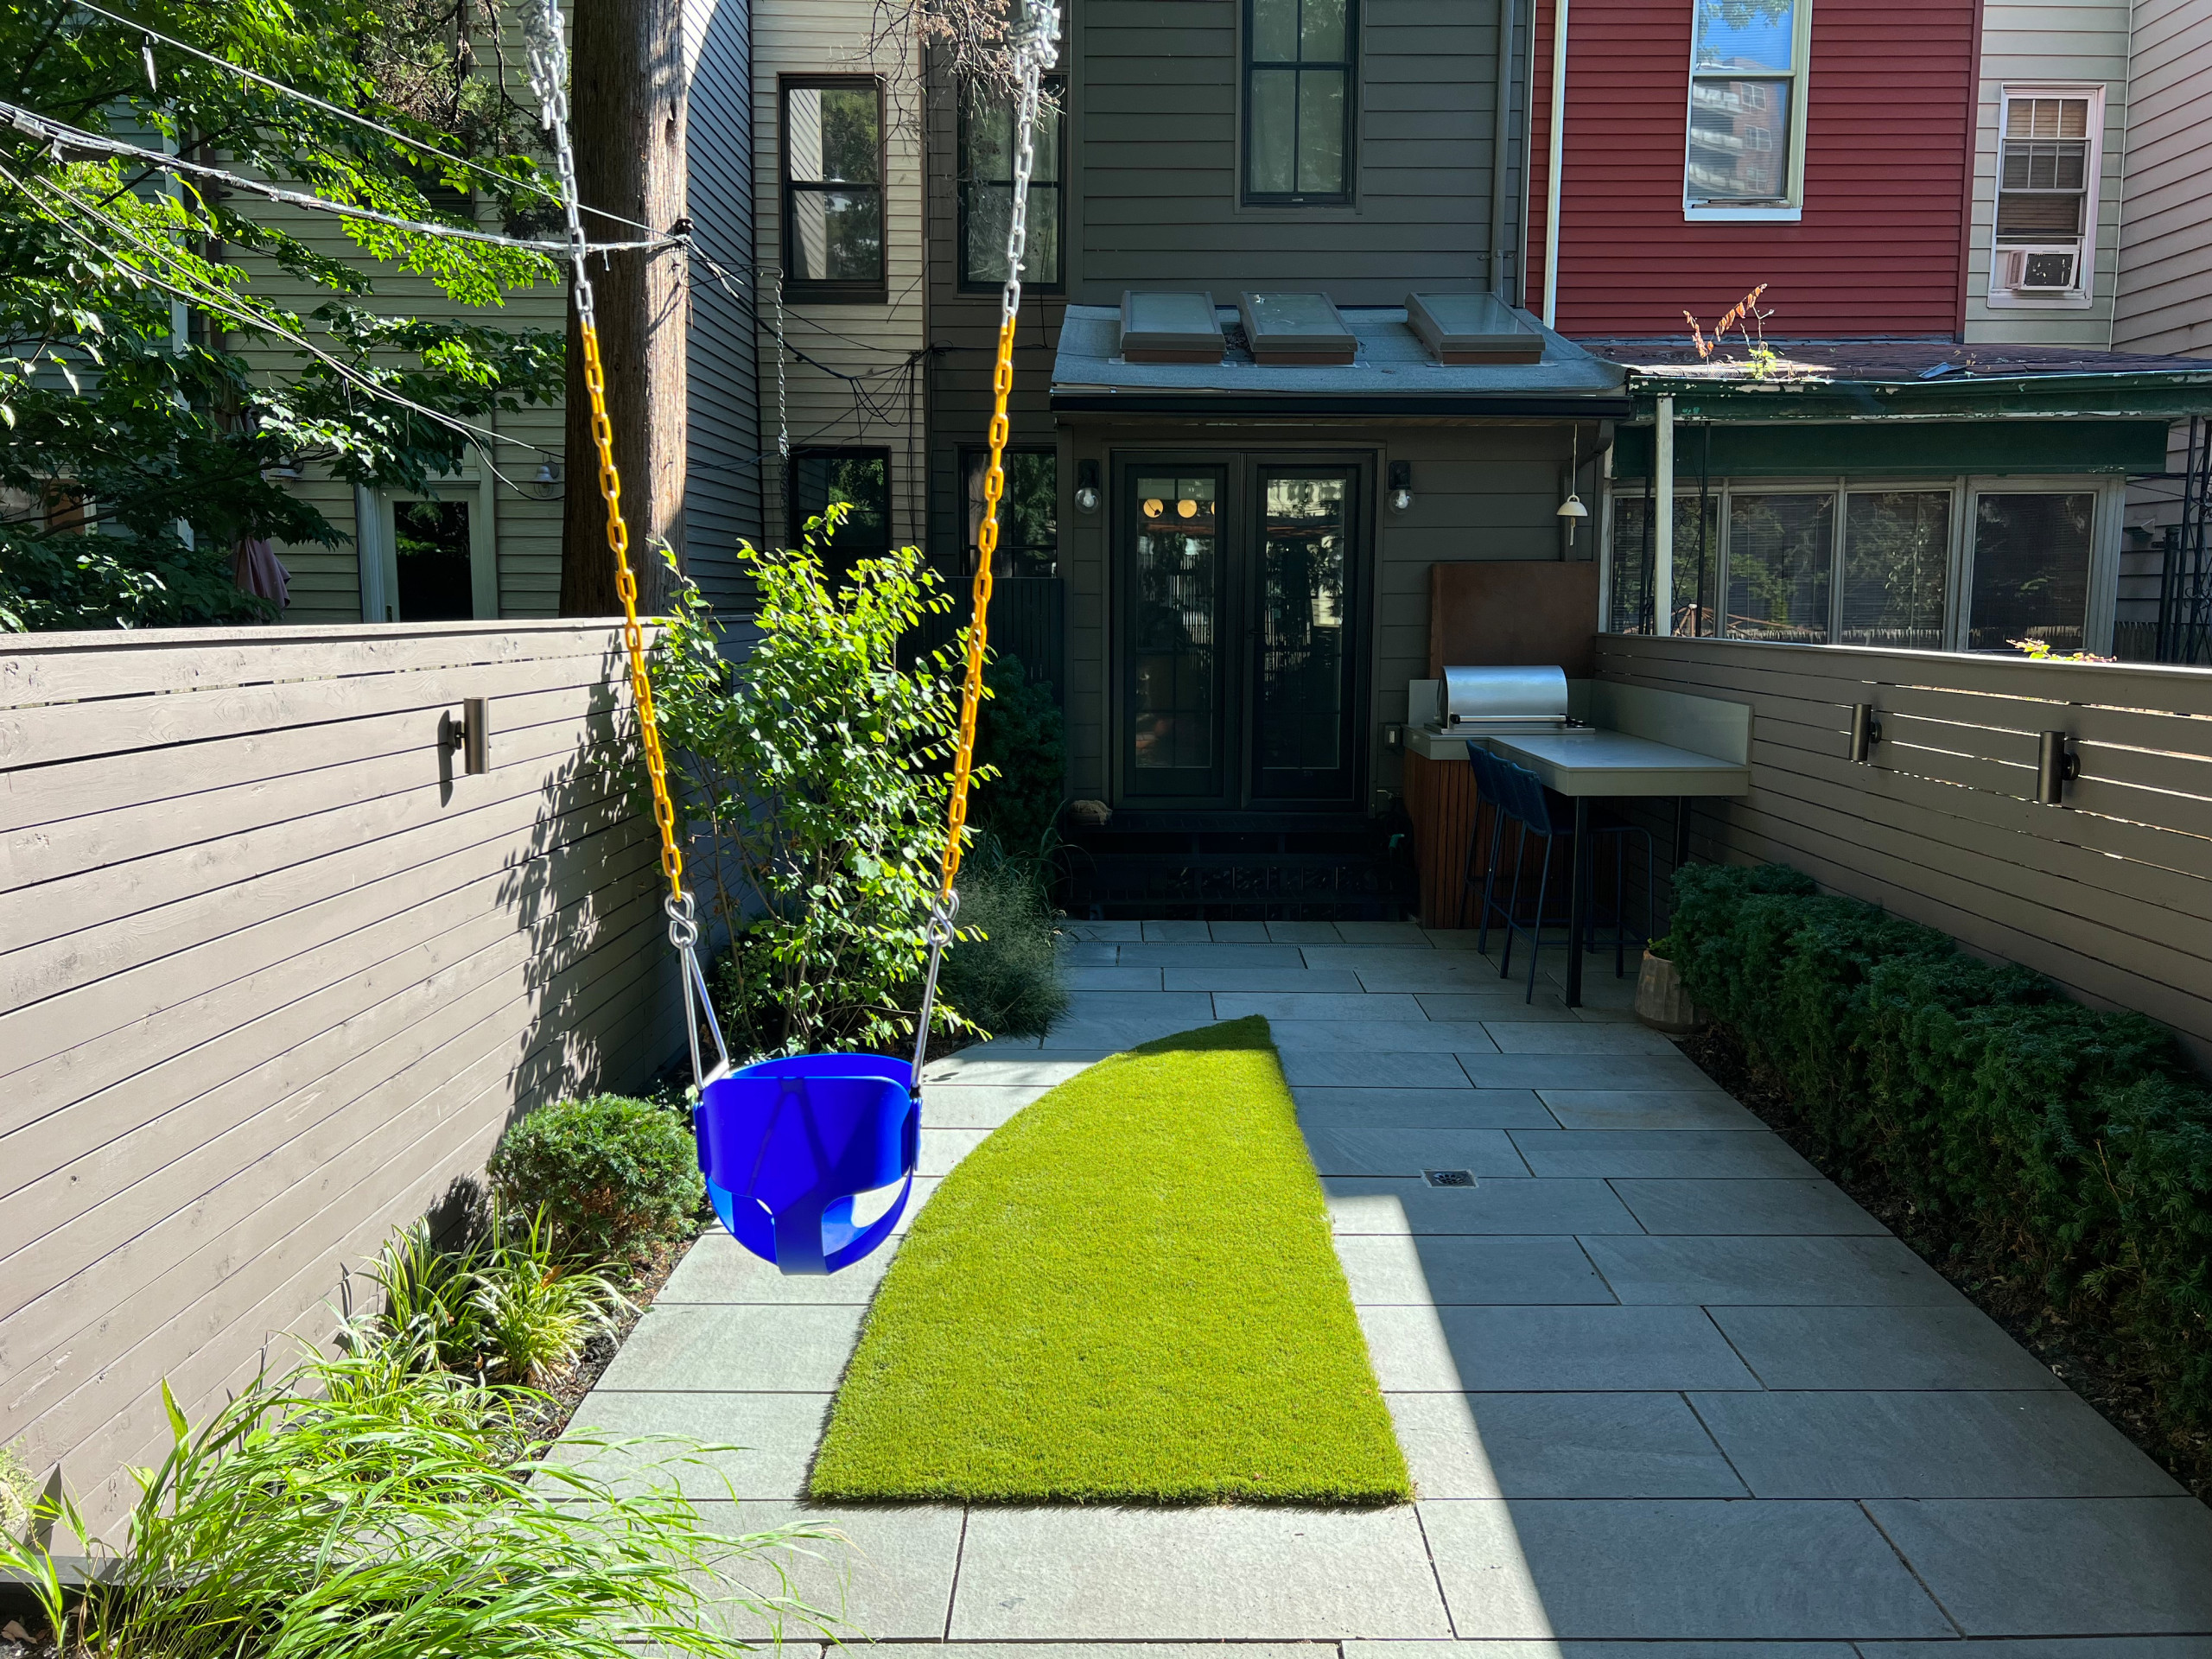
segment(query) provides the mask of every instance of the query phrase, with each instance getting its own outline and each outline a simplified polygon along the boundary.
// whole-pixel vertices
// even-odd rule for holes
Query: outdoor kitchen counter
[[[1546,785],[1567,797],[1702,797],[1746,794],[1751,786],[1750,766],[1621,732],[1584,728],[1555,734],[1494,735],[1484,740],[1491,751],[1534,771]]]

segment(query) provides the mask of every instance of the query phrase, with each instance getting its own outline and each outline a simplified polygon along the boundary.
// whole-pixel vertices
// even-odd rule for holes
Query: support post
[[[1654,633],[1663,637],[1672,632],[1672,599],[1674,588],[1674,400],[1671,395],[1662,395],[1656,399],[1651,521],[1654,553],[1652,576]]]

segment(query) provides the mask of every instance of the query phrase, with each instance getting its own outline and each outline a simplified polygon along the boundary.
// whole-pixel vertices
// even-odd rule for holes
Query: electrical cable
[[[292,191],[219,168],[106,137],[43,118],[20,106],[0,100],[0,123],[41,142],[143,161],[156,168],[181,175],[214,180],[283,204],[365,219],[419,234],[516,248],[556,257],[568,253],[565,243],[523,239],[470,228],[410,219],[378,210]],[[683,238],[664,236],[651,240],[588,245],[590,252],[648,251],[683,245]]]

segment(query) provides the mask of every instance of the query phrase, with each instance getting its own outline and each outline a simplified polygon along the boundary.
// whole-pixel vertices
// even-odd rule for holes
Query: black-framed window
[[[1014,114],[1011,104],[972,95],[961,102],[958,134],[959,286],[963,290],[996,291],[1004,283],[1013,188]],[[1047,76],[1033,139],[1033,168],[1022,276],[1024,285],[1048,292],[1063,289],[1064,77]]]
[[[801,546],[807,521],[821,516],[831,504],[843,504],[849,509],[825,547],[817,543],[817,550],[832,569],[845,570],[857,559],[880,557],[890,550],[892,541],[890,454],[887,448],[801,448],[793,454],[789,474],[790,545]]]
[[[1243,195],[1248,202],[1328,203],[1351,200],[1353,164],[1357,0],[1243,0],[1244,107]]]
[[[881,84],[875,77],[823,77],[785,81],[782,86],[783,266],[787,297],[856,302],[883,301],[887,289],[884,189],[885,125]]]
[[[1058,554],[1058,456],[1053,449],[1007,451],[1004,459],[1006,477],[999,518],[1000,531],[995,575],[1017,576],[1050,576],[1056,574]],[[979,448],[962,452],[967,511],[968,569],[973,571],[984,514],[988,452]]]

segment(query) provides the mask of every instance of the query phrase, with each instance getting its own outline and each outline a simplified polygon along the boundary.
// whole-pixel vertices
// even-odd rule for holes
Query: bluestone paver
[[[1637,1055],[1493,1053],[1478,1048],[1464,1053],[1461,1061],[1470,1080],[1478,1087],[1497,1088],[1649,1090],[1695,1089],[1710,1084],[1702,1072],[1681,1053]]]
[[[1496,1235],[1592,1235],[1639,1232],[1643,1230],[1605,1182],[1590,1179],[1477,1177],[1472,1188],[1438,1188],[1416,1180],[1355,1177],[1325,1179],[1324,1192],[1337,1233],[1385,1233]]]
[[[865,1310],[857,1305],[656,1305],[645,1312],[597,1383],[601,1390],[727,1392],[734,1389],[816,1392],[835,1389],[849,1357]]]
[[[1760,1385],[1700,1309],[1595,1306],[1554,1306],[1448,1305],[1442,1306],[1365,1306],[1358,1310],[1378,1381],[1384,1390],[1478,1391],[1511,1390],[1624,1391],[1756,1389]]]
[[[2212,1510],[2188,1497],[2082,1499],[1870,1500],[1863,1507],[1968,1636],[2212,1632]]]
[[[1062,983],[1072,992],[1157,992],[1163,988],[1163,969],[1157,967],[1123,967],[1117,965],[1071,967],[1062,973]]]
[[[1485,1017],[1483,1025],[1501,1053],[1538,1054],[1672,1056],[1678,1052],[1663,1035],[1638,1025],[1613,1022],[1592,1024],[1579,1021],[1518,1020],[1509,1013]]]
[[[1044,1086],[1035,1084],[925,1084],[925,1127],[995,1129],[1047,1091]]]
[[[1399,1021],[1422,1020],[1426,1018],[1418,1002],[1410,995],[1370,995],[1363,993],[1318,994],[1302,991],[1269,991],[1250,992],[1217,990],[1213,998],[1216,1014],[1224,1020],[1262,1015],[1273,1023],[1313,1020]]]
[[[1734,1497],[1746,1496],[1745,1485],[1680,1393],[1393,1393],[1386,1395],[1421,1499]]]
[[[2024,1389],[2006,1391],[1790,1391],[1693,1396],[1693,1404],[1755,1496],[1783,1497],[1904,1497],[1937,1498],[2171,1497],[2183,1490],[2165,1472],[2071,1391]]]
[[[791,1524],[835,1535],[828,1538],[800,1541],[767,1552],[766,1560],[734,1563],[720,1574],[724,1582],[764,1596],[779,1592],[776,1567],[789,1576],[789,1595],[830,1618],[832,1633],[848,1643],[943,1638],[953,1594],[965,1516],[958,1507],[921,1505],[824,1509],[804,1503],[766,1502],[698,1503],[705,1527],[722,1536],[739,1537]],[[745,1609],[726,1605],[722,1616],[729,1633],[747,1637],[766,1636],[769,1627]],[[802,1640],[813,1632],[788,1620],[785,1628]]]
[[[1573,1237],[1372,1235],[1338,1235],[1335,1244],[1356,1304],[1420,1306],[1440,1305],[1611,1305],[1618,1300],[1592,1265],[1582,1243]]]
[[[1948,1635],[1955,1629],[1857,1504],[1745,1500],[1513,1500],[1421,1502],[1423,1524],[1459,1636],[1763,1639]]]
[[[1300,1122],[1309,1126],[1402,1129],[1440,1129],[1542,1128],[1555,1126],[1557,1120],[1531,1090],[1410,1089],[1386,1092],[1376,1090],[1305,1086],[1294,1088]]]
[[[1663,1236],[1591,1239],[1588,1247],[1592,1258],[1621,1301],[1630,1304],[1735,1305],[1908,1305],[1951,1306],[1964,1305],[1961,1294],[1901,1242],[1887,1236]]]
[[[1637,1179],[1818,1179],[1816,1171],[1776,1135],[1733,1131],[1615,1129],[1582,1130],[1515,1131],[1515,1141],[1537,1174]]]
[[[1494,1047],[1484,1027],[1478,1022],[1438,1022],[1418,1019],[1377,1020],[1342,1019],[1325,1020],[1286,1020],[1274,1027],[1274,1039],[1282,1050],[1318,1049],[1331,1052],[1363,1052],[1390,1056],[1491,1052]]]
[[[1465,1089],[1473,1087],[1459,1061],[1451,1053],[1376,1053],[1335,1052],[1325,1048],[1284,1048],[1280,1058],[1285,1075],[1290,1084],[1380,1089],[1438,1088]]]
[[[1878,1306],[1715,1307],[1710,1316],[1767,1387],[1775,1389],[2059,1389],[2066,1386],[1980,1311],[1967,1306]]]
[[[1160,970],[1167,990],[1242,993],[1357,994],[1363,988],[1358,976],[1347,970],[1303,968],[1216,966],[1212,967],[1169,967]]]
[[[835,1275],[810,1280],[787,1276],[749,1252],[719,1228],[691,1245],[656,1298],[655,1307],[668,1308],[683,1304],[808,1303],[845,1303],[863,1306],[871,1300],[888,1263],[887,1253],[880,1251]]]
[[[1547,1089],[1534,1091],[1562,1128],[1582,1130],[1683,1129],[1731,1130],[1765,1133],[1766,1126],[1751,1112],[1719,1089],[1695,1090],[1608,1090]]]
[[[1811,1236],[1817,1235],[1886,1235],[1888,1230],[1834,1185],[1824,1179],[1687,1179],[1615,1178],[1611,1185],[1646,1230],[1656,1234]]]
[[[572,1433],[600,1430],[609,1444],[589,1449],[561,1443],[549,1459],[610,1483],[625,1493],[669,1488],[696,1500],[798,1500],[804,1495],[808,1473],[835,1395],[829,1393],[626,1391],[600,1389],[587,1395],[574,1413]],[[679,1436],[715,1449],[694,1451],[651,1442],[654,1436]],[[638,1439],[634,1446],[614,1443]]]
[[[1301,1125],[1314,1167],[1322,1177],[1356,1176],[1421,1177],[1426,1169],[1442,1167],[1465,1169],[1478,1176],[1526,1176],[1529,1169],[1503,1129],[1418,1129],[1337,1127],[1307,1122]]]

